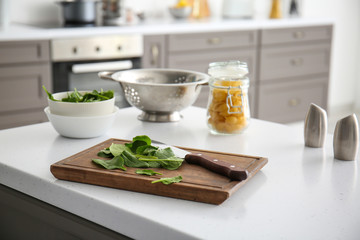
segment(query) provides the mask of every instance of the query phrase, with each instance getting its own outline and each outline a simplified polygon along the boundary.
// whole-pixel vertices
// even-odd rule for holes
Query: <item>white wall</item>
[[[360,27],[360,0],[347,0],[343,1],[333,0],[304,0],[303,5],[303,12],[304,17],[331,18],[335,20],[335,24],[333,38],[333,47],[331,69],[331,76],[329,98],[329,103],[330,109],[338,109],[343,106],[350,107],[348,106],[354,107],[355,102],[360,102],[360,98],[358,92],[360,92],[360,85],[358,80],[360,76],[360,65],[359,56],[360,58],[359,43],[360,37],[359,33]]]
[[[334,32],[329,95],[329,109],[338,109],[344,106],[356,106],[360,110],[360,68],[360,0],[300,0],[302,16],[312,18],[329,18],[334,19],[335,23]],[[55,2],[58,0],[10,0],[11,10],[11,21],[25,23],[40,23],[61,21],[61,8]],[[137,11],[144,11],[149,17],[164,17],[168,16],[167,8],[176,3],[176,0],[124,0],[125,5]],[[269,11],[271,0],[254,0],[255,14],[256,18],[267,18]],[[208,0],[210,7],[213,16],[221,16],[221,12],[222,0]],[[283,0],[284,11],[287,12],[288,4],[289,0]]]
[[[10,3],[10,20],[13,22],[33,24],[39,23],[56,22],[61,20],[61,10],[60,5],[54,3],[58,0],[8,0]]]

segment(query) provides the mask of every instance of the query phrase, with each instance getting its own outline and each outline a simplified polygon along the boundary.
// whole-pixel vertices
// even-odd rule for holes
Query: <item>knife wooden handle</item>
[[[248,175],[248,172],[242,168],[227,162],[219,160],[220,159],[210,157],[203,154],[187,154],[185,157],[185,161],[190,164],[194,164],[199,165],[213,172],[215,172],[224,176],[226,176],[233,180],[241,181],[246,179]]]

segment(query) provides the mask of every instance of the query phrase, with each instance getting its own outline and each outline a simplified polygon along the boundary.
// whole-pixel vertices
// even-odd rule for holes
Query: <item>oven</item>
[[[97,74],[101,71],[118,71],[139,68],[141,67],[141,58],[143,54],[143,38],[139,35],[109,35],[111,36],[59,39],[54,39],[51,43],[51,53],[53,73],[53,93],[77,89],[78,90],[114,90],[116,102],[115,104],[121,108],[129,106],[129,105],[124,97],[123,92],[119,83],[109,80],[100,79]]]

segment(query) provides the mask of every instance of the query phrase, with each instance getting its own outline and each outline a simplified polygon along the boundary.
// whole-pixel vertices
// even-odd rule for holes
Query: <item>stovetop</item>
[[[41,23],[39,24],[32,24],[31,26],[39,28],[50,29],[58,29],[77,28],[88,28],[105,27],[122,26],[124,25],[117,25],[113,24],[111,25],[91,23]]]

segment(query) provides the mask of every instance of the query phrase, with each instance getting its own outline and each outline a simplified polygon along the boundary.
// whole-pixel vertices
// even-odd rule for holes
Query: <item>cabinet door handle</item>
[[[290,62],[292,66],[301,66],[303,63],[303,59],[301,58],[297,58],[295,59],[291,59]]]
[[[293,37],[296,39],[303,39],[305,37],[305,33],[302,31],[295,31],[297,32],[293,32]]]
[[[302,100],[295,98],[293,98],[288,101],[288,105],[291,107],[295,107],[299,105],[301,101]]]
[[[102,71],[115,71],[131,69],[133,68],[133,62],[129,60],[123,60],[119,61],[104,62],[92,63],[87,63],[73,64],[71,68],[73,73],[77,74],[78,73],[90,73]]]
[[[215,37],[213,38],[209,38],[207,41],[208,43],[212,45],[216,45],[221,43],[221,38]]]
[[[153,44],[155,45],[152,45],[151,50],[151,59],[150,64],[154,66],[157,66],[158,65],[159,53],[159,48],[157,44]]]
[[[76,46],[72,48],[72,52],[73,54],[77,54],[78,52],[78,48]]]

